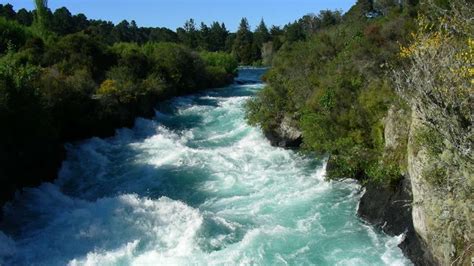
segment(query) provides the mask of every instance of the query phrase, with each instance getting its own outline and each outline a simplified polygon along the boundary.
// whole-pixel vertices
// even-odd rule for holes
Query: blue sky
[[[59,7],[66,6],[73,14],[83,13],[89,18],[108,20],[117,23],[124,19],[136,21],[139,26],[167,27],[173,30],[182,25],[188,18],[194,18],[197,23],[204,22],[208,24],[214,21],[224,22],[232,32],[236,29],[241,18],[246,16],[253,29],[262,17],[268,25],[282,25],[295,20],[309,13],[316,13],[324,9],[339,9],[346,12],[357,0],[238,0],[49,0],[49,7],[54,10]],[[1,4],[11,3],[17,11],[19,8],[33,9],[33,0],[0,0]]]

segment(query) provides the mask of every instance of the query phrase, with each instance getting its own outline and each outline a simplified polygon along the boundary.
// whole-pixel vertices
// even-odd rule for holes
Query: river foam
[[[158,106],[155,119],[138,119],[133,129],[119,129],[114,137],[104,139],[94,138],[67,146],[68,156],[55,183],[46,183],[37,188],[28,189],[5,207],[5,218],[0,230],[0,264],[5,265],[290,265],[410,265],[397,246],[401,239],[386,236],[357,219],[356,212],[360,186],[353,181],[331,182],[324,181],[325,163],[289,150],[272,147],[259,130],[245,124],[243,107],[246,101],[261,88],[261,84],[239,85],[191,96],[176,98]],[[262,72],[252,68],[241,73],[245,80],[254,79]]]

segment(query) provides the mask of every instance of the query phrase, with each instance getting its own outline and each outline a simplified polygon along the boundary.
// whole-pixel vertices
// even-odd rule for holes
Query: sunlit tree
[[[253,35],[251,31],[250,32],[250,27],[247,19],[242,17],[238,31],[237,31],[235,40],[233,44],[233,52],[237,57],[241,63],[246,64],[251,64],[253,60],[252,45]]]
[[[35,0],[35,5],[36,9],[35,16],[35,24],[41,29],[47,29],[48,25],[48,10],[48,0]]]

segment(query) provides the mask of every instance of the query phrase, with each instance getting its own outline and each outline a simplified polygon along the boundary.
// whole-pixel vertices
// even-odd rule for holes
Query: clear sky
[[[209,25],[213,21],[224,22],[229,30],[235,31],[241,18],[246,16],[253,29],[262,17],[268,25],[277,25],[281,26],[297,19],[308,13],[317,13],[321,10],[327,9],[347,11],[357,0],[229,0],[49,0],[49,7],[53,10],[59,7],[66,6],[74,14],[83,13],[89,18],[106,20],[117,23],[124,19],[136,21],[139,26],[167,27],[174,30],[178,27],[182,26],[187,19],[192,18],[198,23],[203,22]],[[17,11],[19,8],[33,9],[33,0],[0,0],[2,4],[11,3]]]

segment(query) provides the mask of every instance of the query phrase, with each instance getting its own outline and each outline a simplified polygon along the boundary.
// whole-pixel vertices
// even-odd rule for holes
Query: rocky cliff
[[[296,120],[289,116],[285,116],[280,123],[278,127],[272,130],[268,130],[264,132],[266,138],[270,141],[273,146],[291,148],[298,148],[302,143],[302,132],[298,129]]]
[[[473,188],[472,163],[468,158],[462,158],[443,136],[423,122],[418,112],[412,112],[410,131],[407,153],[408,165],[408,172],[412,188],[413,199],[412,208],[413,225],[417,233],[439,263],[443,265],[471,265],[473,257],[472,241],[474,221],[472,199]]]
[[[416,265],[435,265],[439,264],[434,258],[429,248],[424,240],[419,235],[415,229],[414,222],[412,214],[413,210],[413,189],[409,171],[408,170],[407,153],[408,139],[410,132],[410,112],[408,108],[400,108],[393,105],[389,110],[384,120],[384,135],[385,149],[384,156],[388,156],[392,158],[399,158],[399,166],[401,170],[402,177],[397,183],[392,186],[370,183],[366,184],[365,188],[365,192],[361,199],[358,211],[359,216],[368,222],[378,227],[386,233],[390,235],[399,235],[404,234],[405,238],[399,246],[407,257]]]
[[[444,139],[440,133],[424,123],[420,111],[412,107],[413,112],[407,113],[392,106],[384,122],[385,149],[387,153],[400,152],[405,154],[404,160],[400,166],[403,176],[400,182],[394,187],[389,188],[374,184],[367,184],[365,193],[362,198],[358,212],[360,216],[369,222],[381,228],[387,233],[393,235],[405,233],[406,237],[400,246],[406,255],[417,265],[472,265],[472,238],[474,217],[472,213],[472,162],[467,158],[458,155],[451,145]]]

